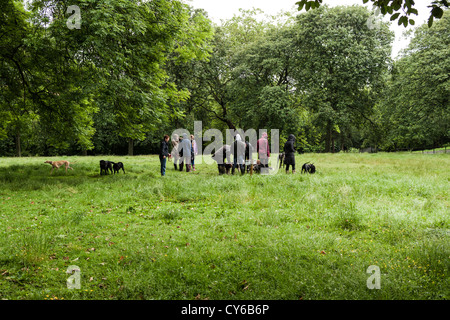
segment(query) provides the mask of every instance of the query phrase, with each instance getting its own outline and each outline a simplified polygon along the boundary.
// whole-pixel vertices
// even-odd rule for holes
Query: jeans
[[[161,169],[161,176],[165,176],[166,166],[167,158],[160,157]]]

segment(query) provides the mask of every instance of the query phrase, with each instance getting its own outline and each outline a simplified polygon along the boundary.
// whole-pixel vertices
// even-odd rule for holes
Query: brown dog
[[[63,160],[59,161],[46,161],[43,163],[48,163],[52,165],[51,174],[52,174],[54,168],[59,169],[59,167],[64,165],[65,166],[66,174],[68,168],[72,170],[74,169],[72,168],[71,168],[69,164],[70,164],[69,161]]]

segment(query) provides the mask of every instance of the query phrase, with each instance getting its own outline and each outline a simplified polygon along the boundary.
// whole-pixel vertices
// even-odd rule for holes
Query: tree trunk
[[[128,141],[128,154],[129,156],[133,156],[134,140],[131,138],[129,138]]]
[[[20,132],[17,132],[15,138],[16,154],[16,156],[21,157],[21,141]]]
[[[331,141],[331,152],[334,153],[335,151],[335,140],[332,133],[331,134],[331,138],[332,136]]]
[[[331,152],[332,134],[332,125],[330,120],[329,122],[328,120],[326,129],[325,146],[325,152]]]

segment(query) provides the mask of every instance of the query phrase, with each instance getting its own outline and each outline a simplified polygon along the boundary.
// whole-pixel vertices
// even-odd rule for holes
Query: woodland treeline
[[[4,0],[0,5],[0,156],[128,154],[149,154],[157,152],[160,140],[175,129],[184,128],[193,132],[194,121],[203,121],[203,129],[280,129],[281,147],[289,134],[295,134],[298,152],[333,152],[370,147],[385,151],[422,149],[448,145],[450,141],[449,83],[450,65],[450,17],[447,8],[431,27],[426,24],[415,29],[411,43],[398,59],[392,61],[391,53],[394,36],[387,23],[377,20],[373,12],[362,6],[334,7],[321,6],[313,10],[261,19],[259,9],[244,11],[219,25],[214,24],[203,10],[193,8],[180,1],[170,0],[141,1],[137,0],[33,0],[26,9],[22,1]],[[80,28],[72,28],[77,19],[67,8],[73,5],[80,7]],[[367,25],[368,19],[376,23]]]

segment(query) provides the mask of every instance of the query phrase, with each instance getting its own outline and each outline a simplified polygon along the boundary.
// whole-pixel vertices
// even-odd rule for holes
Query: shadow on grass
[[[51,166],[35,165],[13,165],[6,167],[0,167],[0,189],[4,190],[21,191],[26,191],[39,190],[53,186],[59,186],[63,185],[73,187],[82,184],[87,183],[93,179],[97,180],[102,179],[106,181],[113,179],[117,180],[122,179],[131,180],[136,179],[136,176],[132,174],[116,174],[100,175],[100,172],[96,170],[94,172],[92,167],[88,165],[79,165],[72,170],[69,169],[66,174],[64,167],[54,171],[50,174]]]

